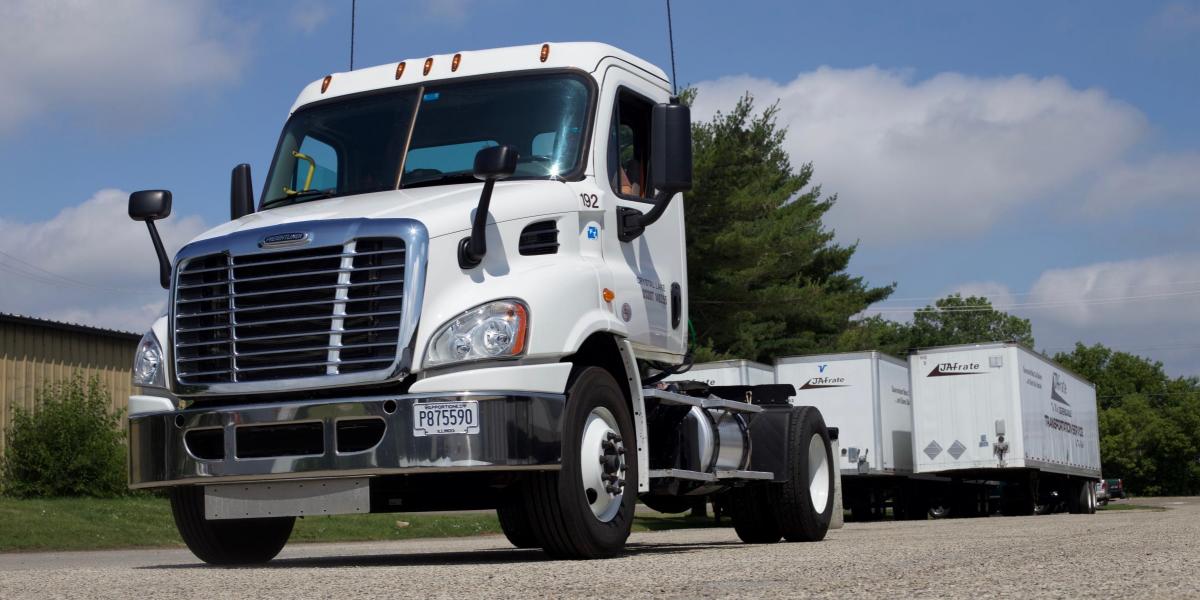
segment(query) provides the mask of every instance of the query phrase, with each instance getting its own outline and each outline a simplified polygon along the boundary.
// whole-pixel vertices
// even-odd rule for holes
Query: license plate
[[[417,437],[448,434],[476,434],[480,432],[480,427],[478,401],[459,401],[453,402],[418,403],[413,405],[413,435]]]

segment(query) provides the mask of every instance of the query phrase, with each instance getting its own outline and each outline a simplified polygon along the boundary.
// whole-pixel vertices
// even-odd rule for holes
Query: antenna
[[[675,57],[673,41],[673,32],[671,12],[671,5],[670,0],[666,0],[666,4],[668,21],[668,29],[672,77],[673,95],[678,95],[676,74],[675,61]]]
[[[356,0],[351,0],[352,7],[350,37],[350,49],[349,70],[353,71],[354,67],[355,32],[356,12]]]

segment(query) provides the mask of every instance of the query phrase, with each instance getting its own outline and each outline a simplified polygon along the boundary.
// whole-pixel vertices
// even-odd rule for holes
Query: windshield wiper
[[[335,197],[336,193],[334,189],[323,190],[317,189],[312,189],[298,192],[268,201],[263,206],[264,209],[280,205],[292,204],[311,200]]]

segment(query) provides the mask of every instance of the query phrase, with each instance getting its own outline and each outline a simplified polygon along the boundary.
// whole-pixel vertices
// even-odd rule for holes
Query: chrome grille
[[[355,239],[340,245],[239,255],[223,252],[196,256],[180,264],[175,285],[174,331],[176,379],[182,384],[211,384],[267,381],[359,373],[389,368],[396,359],[400,343],[405,273],[405,242],[398,238],[371,237]]]

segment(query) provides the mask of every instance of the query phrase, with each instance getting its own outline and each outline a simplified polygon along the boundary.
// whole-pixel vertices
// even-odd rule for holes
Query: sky
[[[1172,375],[1200,375],[1200,118],[1200,1],[1138,2],[728,2],[675,0],[672,4],[677,82],[699,89],[692,118],[705,121],[749,92],[760,107],[776,103],[793,164],[814,163],[814,181],[838,200],[825,222],[841,244],[858,244],[850,270],[873,284],[897,284],[894,296],[867,311],[901,320],[947,293],[986,295],[1000,308],[1032,320],[1039,351],[1068,350],[1075,342],[1100,343],[1162,361]],[[124,215],[129,191],[164,187],[174,193],[174,214],[160,225],[170,251],[228,218],[229,172],[241,161],[251,164],[258,191],[290,105],[304,84],[349,67],[350,0],[217,2],[6,0],[0,11],[0,175],[0,310],[134,331],[144,331],[165,304],[145,228]],[[466,50],[551,41],[602,41],[621,47],[671,71],[665,4],[654,0],[592,2],[491,0],[358,0],[355,67]]]

